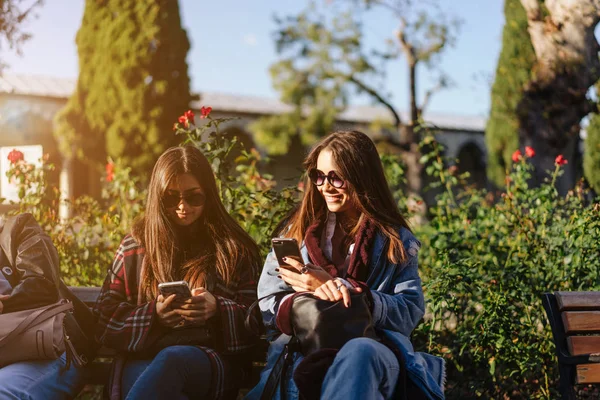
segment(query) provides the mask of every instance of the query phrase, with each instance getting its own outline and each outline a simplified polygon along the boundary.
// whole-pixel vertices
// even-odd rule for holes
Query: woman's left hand
[[[192,290],[192,296],[184,301],[174,302],[173,308],[176,313],[182,316],[182,318],[192,324],[204,324],[207,320],[215,315],[217,311],[217,300],[211,293],[204,288],[197,288]]]
[[[344,305],[348,308],[351,304],[351,293],[358,293],[362,292],[362,288],[358,287],[350,289],[345,286],[344,283],[337,279],[335,280],[330,280],[326,282],[314,291],[315,296],[323,300],[335,302],[343,299]]]
[[[283,268],[278,268],[277,272],[284,281],[290,285],[296,291],[314,291],[327,281],[333,279],[333,277],[320,267],[310,264],[304,264],[290,257],[288,257],[283,260],[291,267],[290,270]]]

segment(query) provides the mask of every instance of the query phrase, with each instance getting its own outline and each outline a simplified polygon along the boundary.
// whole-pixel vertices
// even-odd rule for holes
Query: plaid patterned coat
[[[116,253],[113,264],[102,287],[101,293],[95,308],[98,318],[96,330],[96,338],[102,345],[119,351],[122,355],[113,369],[118,370],[124,366],[127,356],[136,353],[142,353],[160,336],[168,329],[159,324],[156,312],[156,300],[138,305],[138,281],[145,250],[131,235],[127,235],[122,241]],[[211,361],[213,373],[211,388],[213,394],[212,398],[220,399],[236,392],[240,373],[228,372],[233,363],[238,367],[253,346],[254,338],[245,328],[244,323],[247,308],[256,300],[256,282],[249,269],[245,269],[241,274],[237,282],[227,287],[219,280],[211,292],[217,300],[217,315],[212,318],[213,327],[217,327],[219,341],[215,349],[201,347],[208,355]],[[111,398],[120,398],[120,371],[113,373],[110,392]],[[229,375],[238,375],[236,379]]]

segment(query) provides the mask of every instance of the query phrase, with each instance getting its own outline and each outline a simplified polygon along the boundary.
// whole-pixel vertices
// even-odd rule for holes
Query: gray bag
[[[34,360],[52,360],[57,358],[71,345],[65,333],[64,324],[65,315],[73,309],[73,304],[65,300],[46,306],[28,310],[18,311],[0,315],[0,368],[16,362]]]

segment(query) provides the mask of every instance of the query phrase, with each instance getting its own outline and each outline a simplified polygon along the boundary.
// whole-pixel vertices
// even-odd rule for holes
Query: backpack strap
[[[260,400],[268,400],[273,399],[276,391],[279,387],[281,400],[285,400],[287,396],[287,374],[290,367],[292,366],[294,358],[294,354],[299,351],[299,342],[296,337],[292,336],[289,342],[285,346],[274,365],[270,373],[262,393]]]

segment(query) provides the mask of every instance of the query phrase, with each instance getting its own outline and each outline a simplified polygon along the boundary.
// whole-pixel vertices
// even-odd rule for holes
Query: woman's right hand
[[[315,290],[314,295],[320,299],[335,302],[343,299],[343,303],[348,308],[351,304],[351,294],[356,293],[362,292],[362,288],[358,287],[350,289],[345,286],[344,283],[337,279],[329,280]]]
[[[166,298],[161,294],[157,297],[156,307],[156,311],[159,321],[162,325],[166,327],[173,328],[182,322],[182,317],[170,306],[177,294],[172,294]]]

